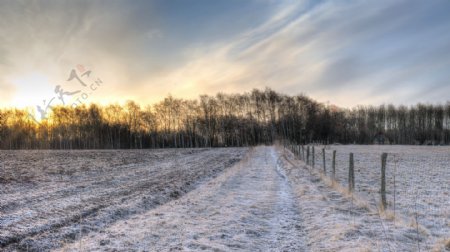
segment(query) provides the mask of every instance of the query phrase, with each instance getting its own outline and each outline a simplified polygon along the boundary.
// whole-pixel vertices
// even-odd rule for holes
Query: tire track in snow
[[[282,167],[279,163],[278,155],[273,147],[257,147],[251,151],[245,160],[225,172],[217,178],[189,193],[184,197],[126,221],[121,221],[103,231],[92,236],[82,241],[84,251],[123,249],[145,251],[199,250],[226,251],[234,250],[257,251],[305,251],[304,233],[301,216],[291,187]],[[79,248],[78,244],[72,244],[74,250]],[[70,245],[63,250],[70,250]]]

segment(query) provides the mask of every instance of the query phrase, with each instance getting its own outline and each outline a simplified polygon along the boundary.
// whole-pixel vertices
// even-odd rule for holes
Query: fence
[[[297,158],[305,162],[310,169],[314,169],[344,188],[360,199],[368,203],[371,208],[382,212],[390,219],[398,223],[408,223],[412,226],[416,226],[418,234],[426,235],[427,239],[419,241],[418,248],[424,250],[430,249],[440,240],[449,238],[450,230],[450,171],[449,167],[450,161],[450,147],[410,146],[380,146],[334,145],[330,146],[316,145],[295,145],[287,143],[285,147],[289,148]]]

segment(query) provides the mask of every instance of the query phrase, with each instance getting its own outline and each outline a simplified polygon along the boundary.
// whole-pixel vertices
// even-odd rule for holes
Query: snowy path
[[[219,176],[178,199],[142,214],[120,221],[98,233],[91,233],[82,239],[61,249],[63,251],[81,250],[86,251],[229,251],[410,251],[415,251],[414,233],[412,228],[399,228],[394,232],[389,230],[388,225],[368,209],[357,205],[348,197],[334,190],[300,162],[293,159],[291,154],[276,147],[258,147],[249,151],[247,155],[242,161]]]
[[[251,158],[232,168],[211,182],[202,186],[178,200],[167,204],[145,214],[129,220],[118,223],[101,234],[85,239],[82,243],[83,251],[98,248],[101,243],[106,251],[107,247],[119,249],[154,250],[242,250],[264,251],[271,250],[297,250],[304,246],[302,223],[301,217],[291,188],[283,171],[277,164],[277,156],[272,148],[260,147],[250,153]],[[80,244],[72,244],[75,249],[79,248]]]

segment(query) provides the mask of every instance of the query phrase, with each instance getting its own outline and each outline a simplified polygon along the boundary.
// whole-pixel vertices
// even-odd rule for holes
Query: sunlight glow
[[[14,84],[16,88],[15,93],[13,97],[11,102],[11,106],[22,108],[27,107],[31,107],[35,108],[37,105],[41,105],[44,102],[42,101],[51,99],[54,95],[53,91],[56,84],[52,83],[45,75],[37,72],[33,72],[16,78],[11,78],[10,82]]]

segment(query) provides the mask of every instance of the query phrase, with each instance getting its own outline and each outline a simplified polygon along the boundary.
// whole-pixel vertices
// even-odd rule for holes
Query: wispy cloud
[[[105,94],[97,98],[108,100],[108,92],[126,88],[124,84],[133,82],[139,73],[139,66],[142,61],[139,57],[145,37],[141,30],[134,30],[135,26],[131,19],[133,13],[132,8],[128,8],[119,2],[111,1],[107,4],[102,1],[10,1],[6,0],[1,3],[0,17],[0,52],[4,61],[0,66],[0,85],[3,99],[0,105],[7,106],[16,106],[15,101],[23,101],[25,97],[33,97],[27,105],[32,105],[46,98],[41,96],[53,94],[54,86],[64,83],[71,69],[78,64],[83,64],[93,68],[96,74],[108,80],[109,86],[105,87]],[[36,73],[47,76],[49,83],[37,82],[22,83],[18,84],[22,79],[34,79],[29,77]],[[36,95],[35,90],[41,91]]]
[[[157,78],[150,78],[147,83],[171,83],[166,90],[179,95],[189,94],[195,96],[199,92],[214,93],[220,91],[237,92],[254,88],[268,86],[280,91],[292,94],[305,92],[324,101],[328,100],[340,105],[351,106],[358,104],[385,103],[445,102],[449,97],[440,91],[449,91],[449,72],[444,70],[450,66],[450,36],[444,31],[450,28],[450,24],[442,8],[450,10],[450,6],[444,2],[425,3],[416,1],[401,1],[351,2],[326,2],[305,9],[304,5],[288,4],[276,11],[268,21],[251,30],[213,46],[191,49],[189,60],[185,65]]]
[[[169,93],[183,97],[195,97],[203,93],[213,94],[217,92],[240,92],[267,86],[288,94],[305,93],[317,99],[345,106],[360,104],[436,102],[445,102],[448,98],[450,71],[450,16],[450,2],[442,0],[428,2],[418,1],[253,1],[251,19],[235,11],[243,8],[241,1],[211,2],[199,0],[194,7],[190,6],[182,13],[172,6],[158,7],[158,1],[151,4],[139,0],[134,3],[92,1],[43,1],[30,4],[11,2],[1,9],[2,22],[0,74],[17,76],[33,69],[61,79],[70,66],[81,63],[93,66],[109,83],[99,101],[135,99],[145,103],[154,101]],[[0,83],[4,94],[13,92],[15,86],[4,79]],[[226,16],[218,17],[221,9],[227,10]],[[255,6],[265,6],[258,10]]]

